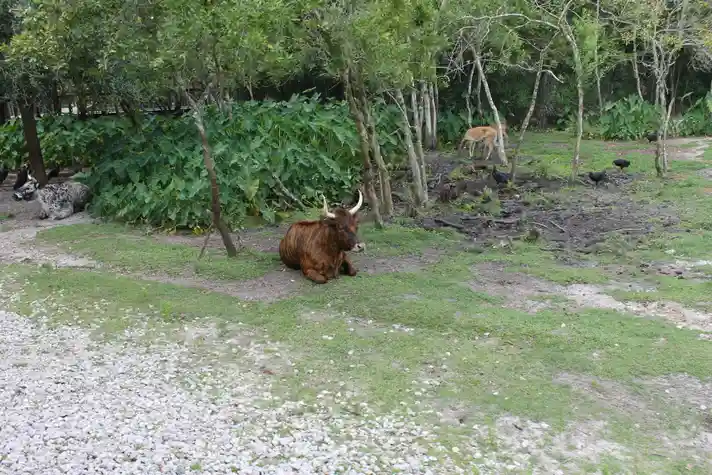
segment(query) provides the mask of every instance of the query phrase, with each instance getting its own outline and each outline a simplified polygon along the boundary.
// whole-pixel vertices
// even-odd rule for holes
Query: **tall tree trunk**
[[[51,89],[51,95],[53,112],[58,115],[62,115],[62,110],[61,99],[59,93],[59,85],[57,81],[53,81]]]
[[[524,136],[535,109],[542,73],[544,60],[544,53],[542,53],[538,66],[533,89],[529,107],[522,124],[516,147],[511,157],[511,164],[510,173],[512,182],[514,182],[516,177],[516,168],[519,152],[524,139]]]
[[[636,89],[640,99],[644,100],[639,72],[638,64],[637,49],[637,45],[634,40],[633,45],[634,49],[631,60],[633,68],[633,72],[636,84]]]
[[[427,200],[427,178],[425,164],[425,158],[424,149],[422,141],[423,134],[422,134],[424,107],[423,102],[418,100],[418,96],[416,88],[412,86],[411,91],[411,105],[413,109],[415,134],[415,149],[418,162],[420,169],[421,185],[424,191],[426,200]]]
[[[481,94],[482,82],[481,77],[478,73],[477,79],[476,94],[476,101],[478,116],[479,120],[483,117],[484,113],[482,105]],[[473,67],[476,68],[476,64],[473,63]]]
[[[424,156],[424,151],[422,146],[423,136],[423,111],[424,109],[422,101],[419,101],[417,89],[412,84],[410,93],[411,105],[413,117],[413,127],[415,134],[416,147],[419,147],[415,150],[420,156]]]
[[[46,185],[48,180],[45,171],[40,142],[37,131],[37,122],[34,112],[35,108],[33,102],[26,102],[21,100],[19,103],[20,111],[26,145],[29,157],[30,168],[34,177],[38,180],[40,187]]]
[[[397,89],[395,93],[395,98],[398,105],[402,112],[401,129],[404,135],[404,139],[410,167],[413,175],[413,186],[415,206],[418,207],[423,205],[427,200],[427,193],[423,186],[423,181],[421,175],[421,168],[416,154],[411,131],[411,125],[408,116],[407,107],[401,90]]]
[[[221,203],[218,183],[210,148],[202,116],[202,110],[204,97],[208,96],[210,85],[198,102],[193,99],[188,91],[187,86],[183,85],[183,92],[193,111],[195,124],[200,136],[203,152],[204,164],[207,171],[211,186],[211,200],[212,222],[213,226],[220,234],[227,253],[228,257],[237,257],[237,250],[233,242],[228,228],[222,219],[221,214]]]
[[[83,92],[80,91],[77,97],[78,116],[79,120],[86,120],[88,116],[88,110],[87,101],[86,97]]]
[[[498,110],[493,100],[489,85],[483,70],[481,60],[478,52],[474,48],[472,50],[480,79],[484,88],[487,99],[494,116],[495,121],[497,128],[497,150],[500,162],[503,166],[507,166],[508,163],[504,147],[504,139],[502,131],[502,125],[499,116]]]
[[[594,74],[596,82],[596,88],[599,110],[599,116],[603,115],[603,111],[604,107],[601,89],[601,78],[599,60],[598,49],[599,45],[598,38],[598,28],[600,24],[600,0],[596,0],[596,34],[594,54]]]
[[[380,204],[373,183],[373,174],[370,155],[371,149],[363,111],[361,111],[357,100],[355,96],[355,89],[359,90],[363,90],[363,84],[358,84],[362,81],[356,71],[352,71],[351,67],[346,67],[342,73],[342,78],[345,90],[345,93],[352,117],[355,123],[358,135],[362,155],[364,191],[370,206],[376,228],[383,228],[384,224],[380,211]]]
[[[584,71],[579,49],[575,36],[568,23],[564,22],[561,25],[561,29],[572,50],[576,76],[576,82],[578,98],[577,119],[577,135],[575,144],[574,155],[572,162],[571,182],[573,182],[576,178],[580,164],[580,154],[583,131],[584,95],[583,83]]]
[[[196,111],[196,124],[201,138],[204,162],[210,180],[211,188],[211,202],[213,226],[218,230],[220,234],[227,253],[228,257],[237,257],[237,250],[233,242],[229,231],[221,216],[221,203],[217,178],[212,158],[209,144],[202,119],[202,117],[198,118],[200,113]]]
[[[380,187],[380,201],[382,214],[387,217],[394,215],[394,207],[390,182],[390,175],[382,155],[379,142],[372,111],[368,99],[362,91],[361,98],[362,109],[364,113],[365,125],[369,137],[371,152],[378,171]]]
[[[472,83],[476,66],[474,59],[470,70],[468,78],[468,84],[467,89],[466,100],[467,116],[468,128],[472,128],[473,124],[473,115],[471,102],[472,92]],[[478,77],[478,84],[480,83],[479,76]]]
[[[439,97],[439,91],[436,79],[431,85],[431,109],[433,129],[433,134],[431,146],[431,150],[436,150],[438,143],[438,119]]]
[[[425,126],[424,131],[424,138],[423,143],[427,148],[432,142],[433,131],[432,126],[431,104],[428,83],[425,81],[421,81],[421,99],[423,103],[423,112],[422,117]]]

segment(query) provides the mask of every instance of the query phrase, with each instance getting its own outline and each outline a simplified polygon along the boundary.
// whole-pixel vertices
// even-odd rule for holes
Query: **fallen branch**
[[[565,228],[564,228],[553,221],[552,220],[548,220],[549,223],[556,227],[562,232],[566,233],[566,232]]]
[[[439,224],[457,229],[461,231],[465,229],[465,227],[459,224],[453,223],[444,219],[440,218],[434,218],[433,221]]]

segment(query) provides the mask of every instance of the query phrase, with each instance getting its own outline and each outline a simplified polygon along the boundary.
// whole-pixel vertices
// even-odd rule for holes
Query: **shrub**
[[[317,99],[294,98],[287,102],[247,102],[233,105],[232,119],[214,107],[207,108],[204,119],[218,178],[225,221],[232,227],[239,226],[246,216],[259,216],[272,223],[277,211],[290,209],[294,204],[285,189],[305,203],[319,203],[321,192],[331,199],[351,196],[354,184],[360,177],[361,166],[356,132],[346,105],[341,102],[320,103]],[[145,223],[164,228],[185,228],[204,227],[210,223],[210,196],[207,172],[204,167],[201,143],[192,117],[170,118],[148,115],[142,122],[140,130],[132,130],[127,120],[117,121],[112,130],[122,130],[111,134],[104,125],[102,153],[91,173],[82,179],[97,193],[91,207],[96,214],[135,223]],[[380,107],[376,115],[381,145],[384,155],[394,154],[400,147],[398,135],[392,133],[397,127],[398,116],[392,108]]]
[[[616,102],[607,104],[601,117],[599,122],[600,132],[603,139],[612,140],[636,140],[641,138],[651,131],[657,129],[658,117],[658,112],[654,105],[642,100],[638,95],[631,95]]]
[[[687,136],[699,136],[712,134],[712,92],[708,91],[705,97],[698,100],[683,116],[678,127],[680,135]]]

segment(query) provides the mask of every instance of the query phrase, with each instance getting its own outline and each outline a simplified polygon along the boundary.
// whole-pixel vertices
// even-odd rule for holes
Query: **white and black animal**
[[[20,188],[13,193],[13,198],[17,201],[25,200],[30,201],[36,199],[41,205],[40,219],[45,219],[50,218],[56,220],[66,219],[75,213],[83,210],[91,198],[91,190],[85,185],[75,181],[69,181],[61,183],[49,184],[40,189],[38,181],[32,175],[28,175],[27,182]]]

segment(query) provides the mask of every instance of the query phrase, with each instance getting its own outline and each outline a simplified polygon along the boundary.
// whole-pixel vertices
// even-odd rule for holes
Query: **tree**
[[[648,0],[640,4],[631,4],[614,1],[604,10],[620,29],[620,33],[624,41],[637,45],[637,40],[642,41],[644,54],[643,62],[651,71],[655,79],[655,95],[659,116],[655,165],[658,176],[663,177],[669,168],[666,142],[670,117],[675,99],[674,95],[669,97],[669,83],[671,71],[678,60],[682,51],[687,49],[692,51],[698,68],[709,70],[712,66],[708,52],[712,33],[712,12],[707,4],[690,0],[682,0],[671,3],[666,0]]]
[[[13,33],[10,42],[3,45],[2,53],[4,57],[3,68],[3,74],[6,80],[6,94],[17,102],[20,112],[31,171],[42,187],[46,184],[47,180],[39,137],[37,131],[36,104],[41,102],[43,93],[48,90],[51,79],[50,72],[43,60],[44,56],[40,45],[35,42],[31,33],[32,15],[27,17],[14,19],[12,29]],[[8,9],[10,4],[5,4]]]

